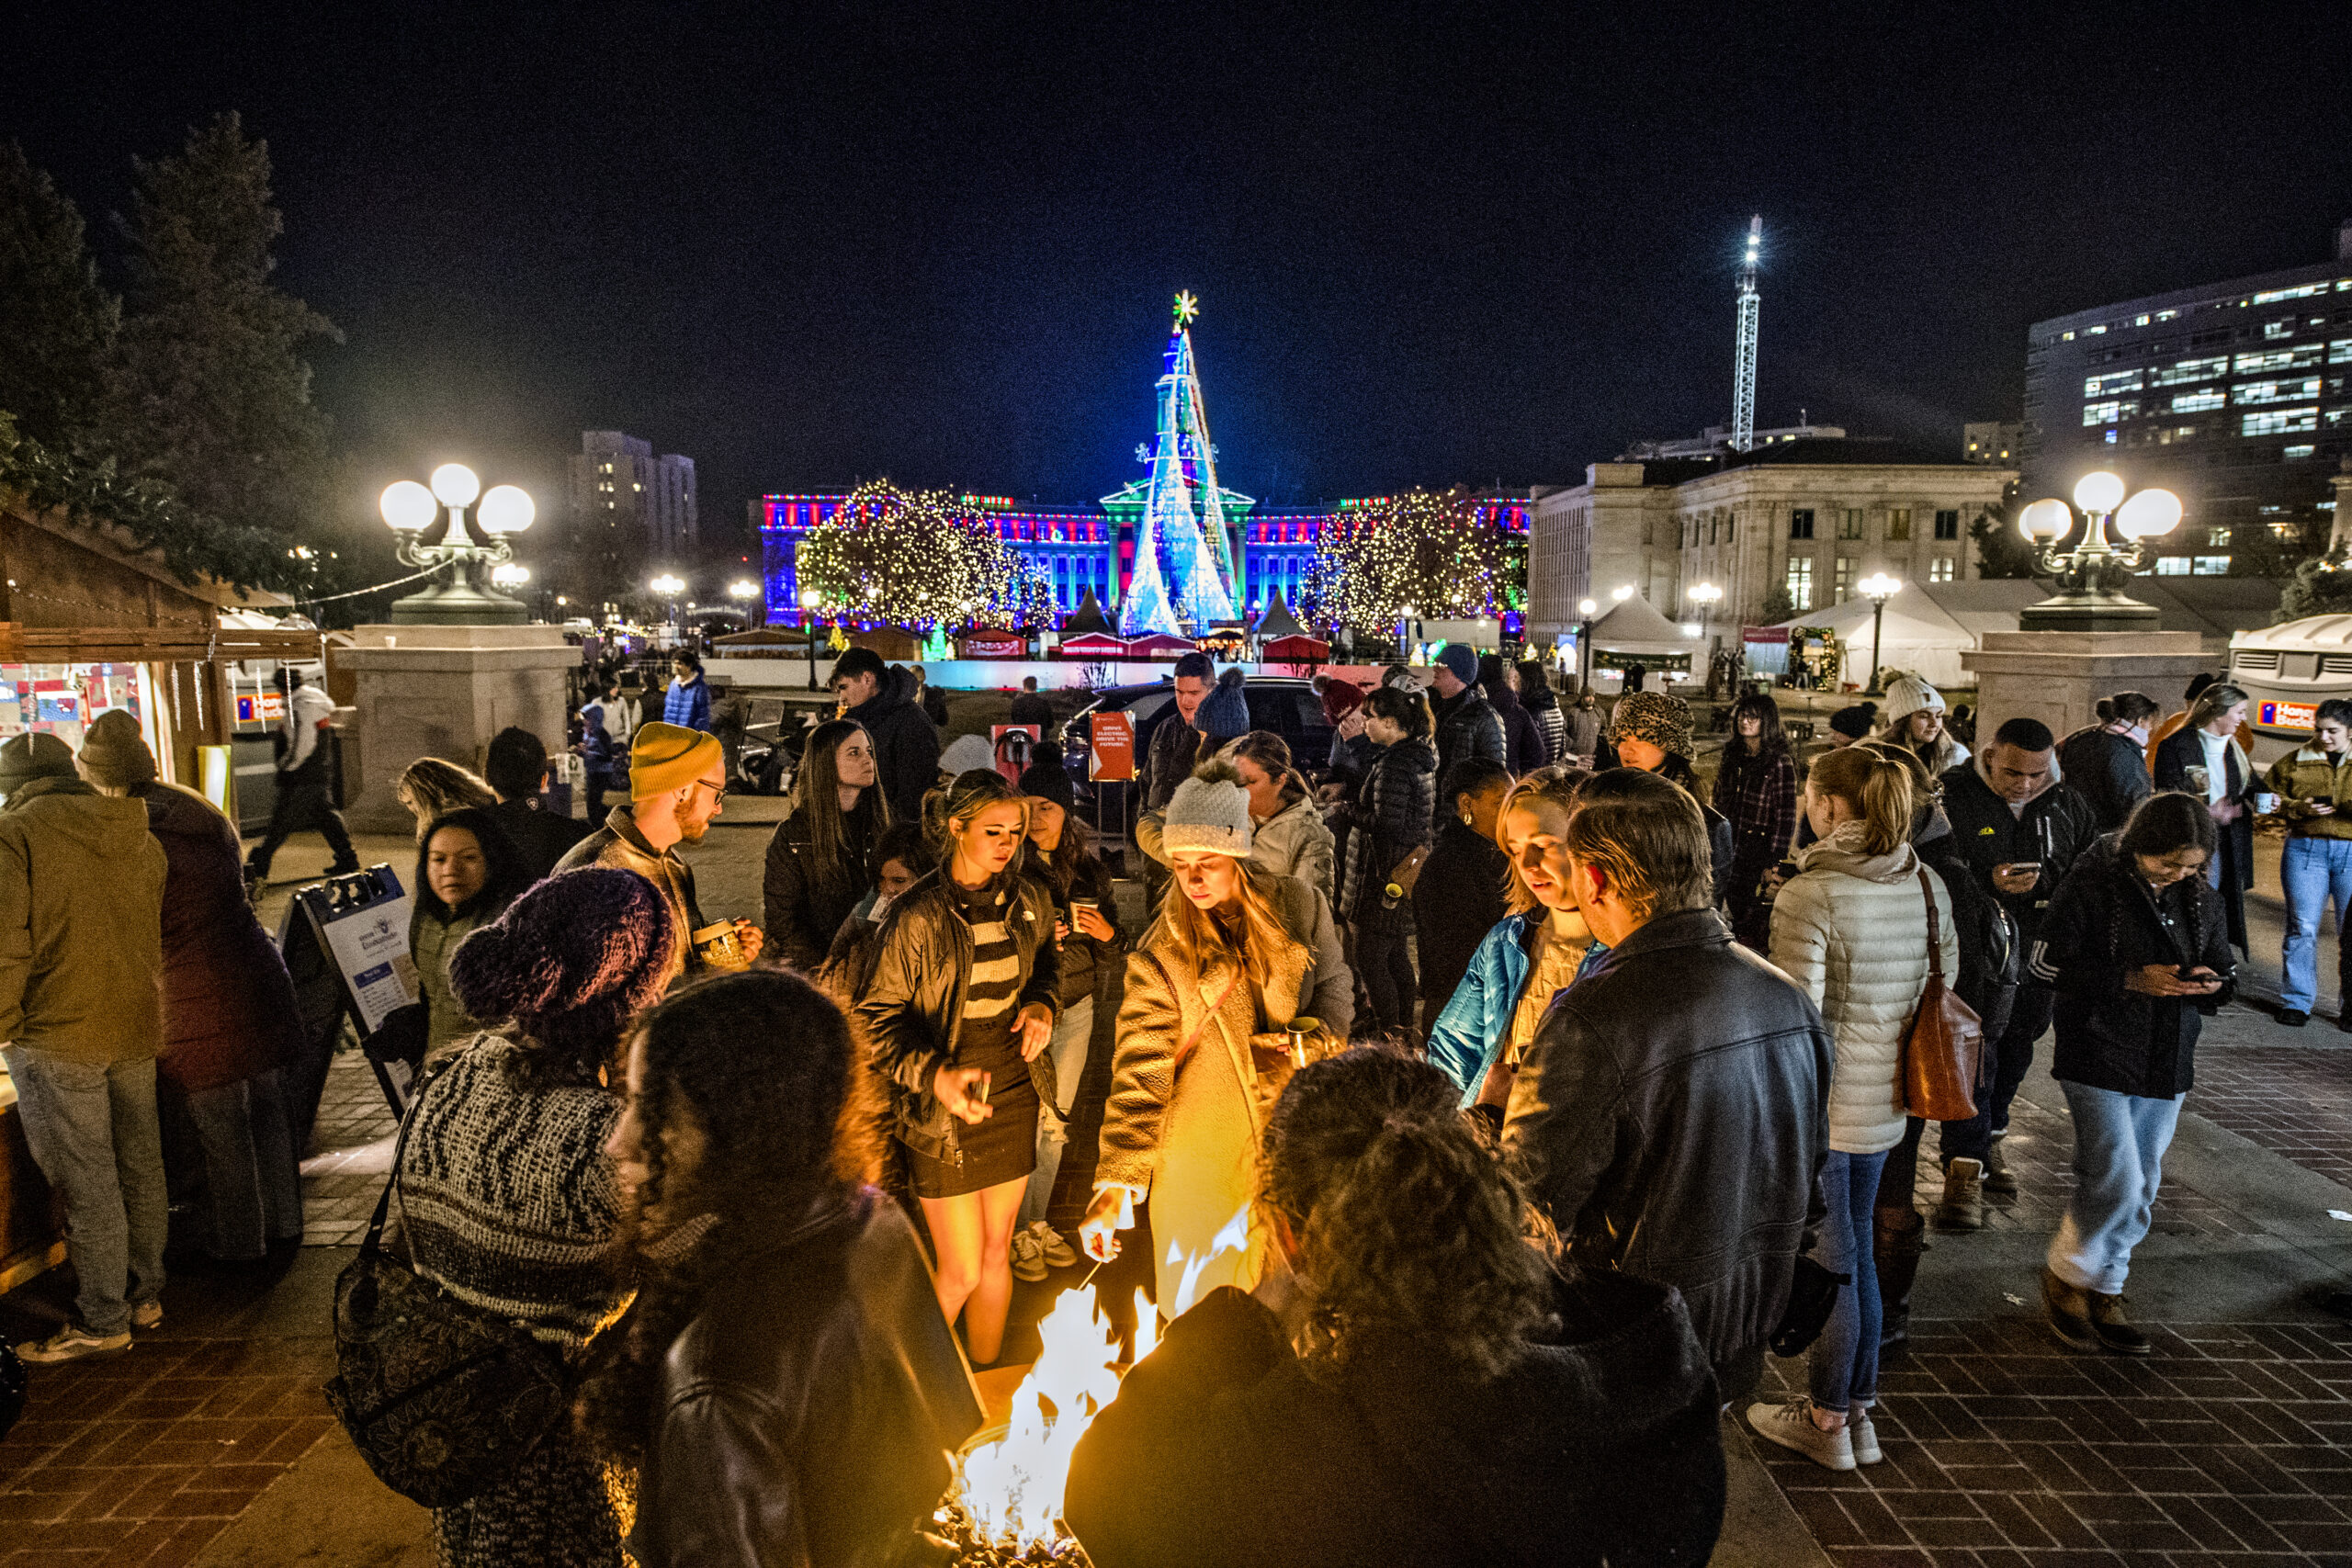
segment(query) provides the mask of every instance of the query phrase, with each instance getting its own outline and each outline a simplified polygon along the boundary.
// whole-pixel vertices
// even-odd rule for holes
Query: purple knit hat
[[[586,867],[542,880],[519,896],[496,920],[467,936],[448,960],[451,988],[472,1017],[513,1021],[529,1036],[560,1048],[583,1044],[607,1049],[617,1043],[630,1019],[660,998],[675,955],[677,937],[669,906],[650,881],[634,872],[611,867]]]

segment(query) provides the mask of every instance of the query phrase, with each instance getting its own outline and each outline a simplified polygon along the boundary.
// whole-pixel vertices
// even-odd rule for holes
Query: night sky
[[[361,516],[383,484],[457,457],[560,506],[562,459],[582,428],[617,426],[698,460],[705,527],[740,524],[745,496],[876,477],[1082,503],[1138,475],[1173,290],[1202,297],[1195,338],[1226,482],[1285,505],[1427,483],[1566,483],[1632,440],[1728,422],[1734,267],[1748,213],[1766,219],[1759,426],[1813,419],[1956,447],[1962,420],[2018,417],[2027,322],[2113,299],[2322,259],[2352,204],[2352,96],[2343,77],[2347,13],[2339,6],[1713,7],[1525,6],[17,6],[0,49],[0,125],[104,227],[127,204],[130,156],[176,151],[189,124],[232,107],[271,146],[287,227],[279,277],[348,334],[314,359]]]

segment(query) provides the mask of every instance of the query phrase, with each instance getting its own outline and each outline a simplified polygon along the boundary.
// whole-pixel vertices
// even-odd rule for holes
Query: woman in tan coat
[[[1252,830],[1249,800],[1230,763],[1213,761],[1176,788],[1162,829],[1175,885],[1159,916],[1130,959],[1092,1201],[1081,1227],[1083,1247],[1099,1260],[1116,1256],[1114,1231],[1131,1225],[1133,1202],[1150,1197],[1160,1312],[1172,1319],[1199,1294],[1221,1285],[1254,1286],[1266,1241],[1253,1207],[1260,1134],[1293,1063],[1286,1027],[1295,1019],[1316,1019],[1321,1043],[1345,1043],[1352,1019],[1352,987],[1327,899],[1309,885],[1250,867]],[[1245,1245],[1213,1255],[1219,1235],[1244,1215]]]

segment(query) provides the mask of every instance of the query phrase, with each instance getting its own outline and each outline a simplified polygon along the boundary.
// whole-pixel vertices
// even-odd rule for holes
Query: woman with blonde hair
[[[1195,1290],[1255,1283],[1266,1249],[1262,1224],[1250,1224],[1244,1247],[1218,1252],[1217,1238],[1249,1211],[1256,1182],[1256,1148],[1270,1108],[1295,1062],[1291,1025],[1299,1024],[1299,1041],[1345,1041],[1353,1020],[1352,979],[1343,960],[1329,906],[1317,891],[1295,878],[1272,876],[1249,864],[1253,829],[1247,795],[1231,763],[1212,761],[1178,786],[1167,808],[1163,833],[1174,883],[1158,918],[1129,959],[1110,1090],[1102,1125],[1094,1195],[1081,1226],[1082,1248],[1099,1260],[1116,1256],[1114,1231],[1132,1224],[1132,1204],[1149,1195],[1160,1308],[1174,1316],[1188,1258],[1205,1263]]]
[[[431,826],[451,813],[469,808],[489,809],[498,805],[498,798],[487,781],[459,765],[436,757],[426,756],[414,761],[398,776],[394,787],[395,799],[414,817],[420,846]]]
[[[1497,835],[1509,863],[1508,914],[1482,940],[1462,980],[1430,1030],[1428,1058],[1460,1087],[1463,1105],[1487,1107],[1499,1119],[1520,1063],[1553,996],[1575,981],[1606,949],[1594,941],[1576,903],[1563,840],[1575,795],[1589,773],[1556,765],[1532,774],[1508,795],[1497,819]]]
[[[891,1079],[899,1140],[906,1145],[910,1180],[938,1252],[935,1285],[942,1312],[951,1325],[962,1314],[969,1356],[981,1364],[999,1356],[1012,1289],[1011,1238],[1035,1163],[1038,1117],[1056,1099],[1048,1044],[1060,1002],[1052,896],[1043,884],[1020,873],[1021,852],[1028,834],[1028,806],[1000,773],[982,769],[965,772],[924,798],[924,823],[939,869],[920,878],[893,908],[880,936],[876,967],[854,1016],[865,1032],[876,1066]]]
[[[1833,1035],[1834,1061],[1827,1093],[1828,1153],[1817,1179],[1827,1214],[1819,1233],[1818,1260],[1833,1273],[1851,1274],[1851,1286],[1838,1290],[1828,1325],[1811,1352],[1809,1393],[1786,1404],[1757,1403],[1747,1414],[1758,1433],[1838,1472],[1882,1458],[1868,1410],[1875,1403],[1883,1310],[1872,1250],[1874,1210],[1883,1166],[1907,1133],[1901,1070],[1902,1040],[1926,990],[1931,939],[1948,984],[1958,981],[1959,942],[1950,894],[1910,847],[1916,795],[1912,769],[1872,747],[1857,746],[1826,753],[1814,761],[1803,803],[1818,840],[1795,852],[1798,872],[1780,891],[1772,910],[1770,959],[1811,996]]]

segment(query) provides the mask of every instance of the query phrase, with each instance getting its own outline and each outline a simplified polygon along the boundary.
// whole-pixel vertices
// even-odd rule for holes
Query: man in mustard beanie
[[[693,872],[677,852],[679,843],[699,841],[721,810],[726,791],[723,748],[715,735],[654,720],[641,725],[632,737],[629,773],[631,804],[613,807],[603,826],[565,854],[556,866],[557,873],[598,864],[634,871],[652,883],[671,907],[678,949],[672,977],[704,966],[691,936],[707,924],[697,907]],[[746,919],[734,922],[747,958],[757,959],[764,935]]]

